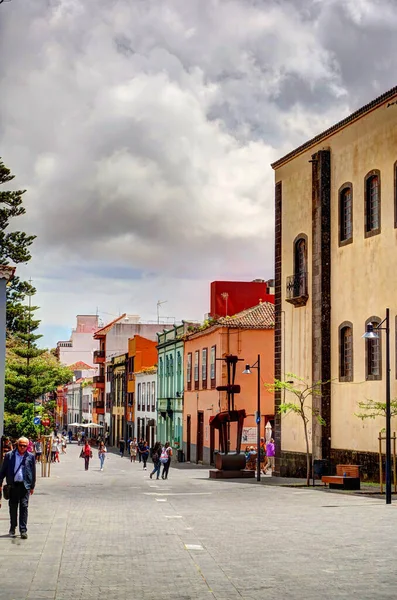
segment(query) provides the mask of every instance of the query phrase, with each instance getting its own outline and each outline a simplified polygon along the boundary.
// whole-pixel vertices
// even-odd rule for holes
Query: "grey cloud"
[[[28,187],[26,228],[38,234],[33,265],[42,280],[58,268],[69,281],[82,272],[75,266],[83,260],[85,276],[112,278],[112,264],[116,264],[118,281],[141,276],[148,291],[167,278],[192,282],[221,277],[242,278],[273,273],[273,177],[270,162],[392,85],[395,69],[395,19],[392,0],[333,0],[329,2],[286,0],[189,0],[37,0],[30,2],[15,1],[0,7],[0,83],[2,91],[0,110],[0,153],[16,174],[21,187]]]

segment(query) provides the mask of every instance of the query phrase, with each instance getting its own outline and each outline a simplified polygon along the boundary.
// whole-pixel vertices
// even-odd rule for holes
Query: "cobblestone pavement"
[[[8,538],[8,509],[4,501],[0,514],[0,600],[99,600],[194,600],[333,599],[391,599],[396,597],[397,574],[395,565],[397,505],[387,506],[379,499],[321,493],[317,491],[248,484],[243,482],[209,480],[205,470],[171,469],[168,482],[150,480],[148,471],[114,455],[108,456],[104,472],[100,472],[96,451],[89,471],[85,473],[82,459],[78,459],[79,447],[71,445],[59,464],[55,465],[50,479],[39,479],[35,494],[30,501],[29,540]]]

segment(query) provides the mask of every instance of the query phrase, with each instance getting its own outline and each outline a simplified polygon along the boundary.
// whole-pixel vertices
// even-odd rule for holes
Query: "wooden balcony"
[[[105,352],[100,350],[95,350],[93,356],[93,360],[94,364],[101,364],[105,362]]]
[[[286,286],[286,301],[292,304],[297,307],[303,306],[307,303],[308,297],[308,275],[305,271],[291,276],[287,277]]]
[[[105,387],[105,379],[104,375],[98,375],[93,377],[93,384],[94,388],[100,389],[104,389]]]

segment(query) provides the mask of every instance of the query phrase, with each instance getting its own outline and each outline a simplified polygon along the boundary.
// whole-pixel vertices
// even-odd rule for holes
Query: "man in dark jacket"
[[[16,449],[7,453],[4,458],[3,464],[0,470],[0,491],[5,477],[8,486],[10,486],[9,508],[10,518],[10,528],[9,535],[15,538],[18,519],[18,506],[19,508],[19,527],[22,539],[27,539],[27,525],[29,496],[33,494],[36,481],[36,471],[35,458],[33,454],[27,451],[29,440],[22,436],[17,443]]]

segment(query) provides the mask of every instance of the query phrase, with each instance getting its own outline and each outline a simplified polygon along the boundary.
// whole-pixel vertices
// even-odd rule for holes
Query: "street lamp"
[[[258,377],[257,382],[257,410],[256,414],[257,434],[257,480],[259,483],[261,479],[260,460],[260,437],[261,429],[260,431],[261,423],[261,403],[260,394],[261,390],[260,379],[260,356],[258,353],[257,361],[252,365],[246,364],[243,374],[251,374],[251,369],[257,369],[257,373]]]
[[[379,335],[375,332],[384,330],[386,333],[386,504],[391,504],[392,500],[391,487],[391,413],[390,382],[390,330],[389,307],[386,310],[386,317],[380,324],[374,327],[372,323],[368,323],[366,332],[362,337],[366,339],[378,339]],[[383,323],[386,326],[382,327]]]

